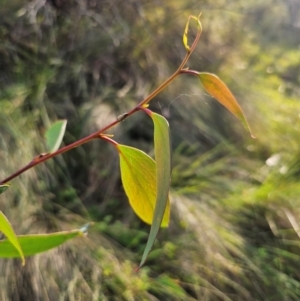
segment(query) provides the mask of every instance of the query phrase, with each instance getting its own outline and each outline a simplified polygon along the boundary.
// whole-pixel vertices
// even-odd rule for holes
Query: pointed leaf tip
[[[167,120],[162,116],[158,114],[151,112],[150,115],[154,123],[154,144],[155,148],[156,170],[157,191],[154,214],[153,221],[151,227],[149,237],[142,258],[141,262],[138,269],[140,269],[144,264],[151,250],[154,243],[160,227],[166,208],[168,205],[168,200],[170,183],[171,171],[171,156],[170,143],[169,126]]]
[[[221,79],[214,74],[202,72],[198,74],[199,79],[205,90],[235,116],[241,121],[243,125],[249,132],[252,138],[255,138],[252,133],[248,123],[244,114],[240,106],[233,95],[229,89]]]
[[[0,194],[4,193],[9,187],[11,185],[7,184],[2,184],[4,185],[0,185]]]
[[[18,240],[23,252],[24,256],[31,256],[43,252],[47,251],[60,245],[73,238],[83,236],[83,232],[85,229],[85,225],[83,228],[69,231],[65,231],[52,233],[48,234],[37,234],[23,235],[17,236]],[[0,240],[0,258],[16,258],[21,257],[20,254],[13,245],[9,239]]]
[[[89,222],[91,223],[88,223],[84,225],[79,229],[81,232],[83,236],[87,236],[88,235],[88,231],[89,229],[93,224],[93,222]]]
[[[22,248],[21,247],[17,237],[10,223],[1,210],[0,212],[0,232],[2,232],[7,238],[7,239],[11,245],[13,250],[16,251],[19,256],[22,260],[22,265],[25,265],[25,260]],[[2,244],[1,247],[2,249]]]

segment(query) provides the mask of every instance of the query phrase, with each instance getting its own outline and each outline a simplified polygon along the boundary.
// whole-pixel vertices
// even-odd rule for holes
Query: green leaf
[[[0,185],[0,194],[4,193],[9,187],[11,185],[7,184],[2,184],[4,185]]]
[[[153,245],[160,227],[165,211],[168,201],[170,183],[171,169],[171,155],[170,144],[169,125],[166,119],[162,116],[158,114],[151,112],[150,115],[153,120],[154,124],[154,138],[155,154],[156,164],[157,194],[156,198],[154,215],[147,244],[143,254],[141,262],[139,268],[144,264],[150,251],[151,251]]]
[[[152,224],[157,193],[156,172],[156,163],[152,158],[142,151],[135,148],[124,145],[117,144],[116,146],[120,155],[120,164],[122,183],[130,204],[135,213],[145,222],[148,224]],[[170,205],[168,200],[165,213],[161,225],[163,227],[167,227],[169,222],[170,209]]]
[[[0,212],[0,232],[2,232],[7,238],[7,240],[11,246],[11,247],[16,254],[18,254],[19,255],[17,256],[22,258],[22,265],[26,264],[25,263],[25,260],[23,252],[17,237],[10,223],[1,210]]]
[[[254,137],[251,132],[250,128],[243,112],[240,106],[231,92],[228,88],[216,75],[209,73],[199,73],[198,76],[202,84],[206,91],[226,108],[241,121],[243,125],[249,132],[254,139]]]
[[[59,232],[48,234],[44,234],[22,235],[18,236],[18,239],[23,251],[24,256],[30,256],[39,253],[44,252],[60,245],[71,239],[79,236],[83,236],[86,232],[88,226],[84,226],[80,229],[75,229],[77,230]],[[16,250],[12,244],[9,240],[0,240],[0,257],[7,258],[11,258],[20,257],[20,253],[16,251]]]
[[[55,151],[59,148],[63,138],[65,132],[67,121],[68,120],[60,120],[58,121],[57,121],[46,131],[45,136],[48,149],[50,153],[56,152]]]

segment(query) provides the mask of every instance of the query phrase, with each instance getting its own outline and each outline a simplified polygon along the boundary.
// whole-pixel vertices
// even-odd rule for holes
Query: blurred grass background
[[[300,300],[300,185],[299,181],[300,171],[300,102],[300,3],[296,0],[277,1],[181,0],[152,1],[136,0],[125,1],[65,0],[1,0],[0,12],[0,175],[2,179],[26,164],[36,155],[44,151],[43,133],[54,120],[66,117],[68,124],[64,143],[68,144],[107,124],[141,100],[176,69],[184,56],[182,35],[187,16],[202,11],[203,33],[198,48],[187,65],[193,69],[216,73],[226,82],[241,104],[258,139],[252,140],[236,119],[203,92],[196,79],[183,76],[152,101],[151,108],[167,117],[171,126],[173,155],[172,192],[172,219],[169,229],[162,230],[146,265],[138,274],[134,272],[146,243],[149,227],[141,222],[130,209],[121,185],[117,154],[101,140],[87,144],[25,173],[13,181],[11,188],[0,197],[0,207],[19,234],[49,232],[76,228],[91,220],[95,221],[88,238],[75,240],[57,249],[28,259],[24,269],[18,260],[0,260],[0,301],[43,300],[201,300],[205,301],[232,300]],[[112,130],[117,141],[140,148],[152,155],[152,121],[139,112]]]

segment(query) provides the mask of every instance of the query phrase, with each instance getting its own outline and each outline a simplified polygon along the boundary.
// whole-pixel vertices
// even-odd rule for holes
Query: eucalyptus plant
[[[111,144],[119,154],[120,162],[120,169],[123,186],[132,208],[139,218],[151,226],[149,237],[138,269],[144,264],[153,245],[160,227],[168,227],[170,216],[170,200],[169,195],[171,172],[171,155],[169,125],[165,117],[154,112],[149,109],[149,104],[153,98],[161,92],[179,76],[191,75],[197,77],[207,93],[220,103],[239,119],[252,136],[248,123],[240,106],[226,85],[214,74],[189,69],[185,66],[197,45],[202,32],[200,16],[189,16],[183,35],[183,42],[186,52],[185,56],[177,70],[148,96],[129,111],[122,114],[114,121],[103,128],[73,143],[60,148],[67,124],[67,120],[60,120],[54,123],[48,130],[45,135],[48,151],[40,154],[31,160],[28,164],[0,182],[0,194],[5,192],[10,185],[9,182],[21,174],[39,164],[79,146],[96,139],[101,139]],[[49,250],[60,245],[73,238],[85,235],[90,224],[86,225],[79,229],[69,231],[46,234],[26,235],[16,235],[10,223],[4,213],[0,211],[0,230],[7,238],[0,241],[0,257],[9,258],[18,257],[22,259],[22,263],[25,264],[25,257]],[[132,115],[140,111],[146,114],[152,119],[154,126],[154,140],[155,160],[141,150],[116,142],[108,131]],[[189,42],[189,31],[191,21],[196,23],[197,32],[191,44]]]

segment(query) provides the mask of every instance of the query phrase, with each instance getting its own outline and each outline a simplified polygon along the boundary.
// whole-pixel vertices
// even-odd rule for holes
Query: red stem
[[[199,40],[201,35],[202,30],[201,27],[198,31],[196,36],[190,49],[187,53],[179,67],[171,76],[156,89],[147,97],[135,107],[130,111],[126,113],[119,116],[116,120],[105,127],[73,143],[63,147],[52,153],[42,154],[34,158],[30,163],[6,178],[0,182],[0,186],[4,184],[15,178],[31,168],[41,163],[59,155],[79,146],[86,143],[91,141],[94,139],[101,138],[111,143],[113,140],[101,135],[106,131],[138,111],[144,109],[146,104],[147,104],[157,95],[163,90],[178,76],[183,73],[195,75],[196,71],[185,69],[183,69],[188,60],[195,48]]]

